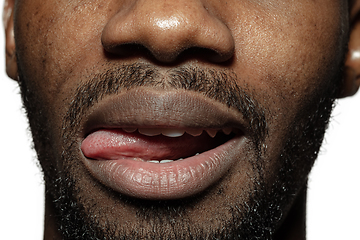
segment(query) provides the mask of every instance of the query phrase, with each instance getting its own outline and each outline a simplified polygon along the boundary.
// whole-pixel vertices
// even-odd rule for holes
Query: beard
[[[235,75],[215,70],[192,68],[181,68],[171,71],[166,81],[160,77],[155,69],[148,65],[135,64],[117,67],[92,77],[90,81],[79,87],[62,121],[62,152],[55,151],[56,147],[50,135],[53,128],[48,120],[51,115],[34,93],[28,90],[26,80],[20,71],[20,84],[24,105],[27,111],[35,147],[44,175],[47,197],[52,201],[59,229],[65,239],[239,239],[272,239],[306,180],[308,174],[319,151],[331,112],[342,72],[335,75],[331,81],[323,84],[308,98],[297,112],[293,122],[288,127],[282,150],[276,160],[280,166],[274,173],[275,179],[269,184],[265,175],[268,170],[264,167],[266,160],[266,139],[270,137],[267,128],[270,122],[274,121],[272,113],[256,101],[256,94],[237,85],[238,80]],[[191,213],[196,206],[211,193],[215,191],[220,195],[225,194],[218,185],[212,186],[200,194],[182,200],[154,201],[131,198],[107,188],[92,178],[81,163],[78,144],[76,140],[82,118],[89,108],[107,96],[138,87],[157,87],[165,89],[181,89],[198,92],[208,97],[238,110],[250,125],[252,143],[248,160],[252,166],[248,186],[241,186],[242,197],[225,206],[227,210],[223,217],[219,216],[213,225],[204,224],[192,220]],[[120,225],[114,215],[117,206],[125,206],[134,210],[137,221]],[[104,197],[93,196],[85,190],[96,188]],[[102,199],[111,199],[109,206],[101,202]]]

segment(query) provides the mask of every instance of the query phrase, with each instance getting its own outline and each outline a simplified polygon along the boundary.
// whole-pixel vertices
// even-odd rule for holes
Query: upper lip
[[[165,90],[156,90],[145,88],[141,88],[122,92],[119,94],[108,96],[97,103],[90,109],[89,113],[85,118],[85,122],[82,130],[83,138],[92,132],[102,128],[138,127],[157,128],[179,128],[183,129],[190,128],[215,129],[221,129],[226,128],[239,129],[245,136],[248,128],[248,125],[240,112],[221,103],[194,92],[183,90],[163,91]]]

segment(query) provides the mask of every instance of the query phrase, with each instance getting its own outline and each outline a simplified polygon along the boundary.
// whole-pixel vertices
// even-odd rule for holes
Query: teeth
[[[218,130],[212,129],[207,129],[206,131],[210,137],[214,138],[215,137]]]
[[[140,128],[138,129],[139,133],[140,133],[147,136],[156,136],[161,134],[168,137],[178,137],[182,136],[185,132],[185,131],[180,129],[162,128]]]
[[[153,163],[169,163],[174,161],[175,160],[170,160],[164,159],[166,160],[151,160],[146,162]],[[177,160],[182,160],[182,158],[181,158]]]
[[[224,134],[228,135],[232,132],[232,128],[225,128],[221,130],[225,133]]]
[[[140,128],[138,129],[139,133],[140,133],[147,136],[153,136],[160,135],[162,131],[161,130],[163,129],[157,128]]]
[[[136,131],[138,129],[136,128],[123,128],[124,131],[128,133],[131,133]]]
[[[175,160],[161,160],[160,163],[166,163],[173,162]]]
[[[186,132],[191,135],[195,137],[198,136],[200,136],[202,134],[203,130],[204,129],[187,129]]]
[[[167,129],[162,129],[161,133],[165,136],[172,137],[179,137],[183,135],[185,131],[180,129],[175,129],[165,128]]]
[[[168,137],[178,137],[182,136],[185,132],[195,137],[199,136],[203,133],[204,129],[194,128],[190,128],[185,130],[181,129],[171,128],[139,128],[138,131],[140,133],[147,136],[156,136],[161,134]],[[207,132],[210,137],[214,138],[219,130],[215,129],[206,129],[205,131]],[[128,128],[123,128],[124,132],[130,133],[134,132],[138,129],[136,128],[126,127]],[[228,135],[234,130],[231,128],[225,128],[221,129],[224,134]]]

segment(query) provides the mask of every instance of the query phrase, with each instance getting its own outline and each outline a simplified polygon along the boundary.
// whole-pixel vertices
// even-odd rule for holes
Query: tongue
[[[161,135],[149,137],[138,133],[127,133],[119,129],[102,129],[88,135],[82,143],[81,147],[82,151],[87,158],[99,160],[135,159],[145,160],[161,160],[165,159],[174,160],[181,158],[185,158],[211,149],[217,146],[215,139],[209,137],[206,133],[196,137],[186,134],[182,135],[184,136],[174,138]]]

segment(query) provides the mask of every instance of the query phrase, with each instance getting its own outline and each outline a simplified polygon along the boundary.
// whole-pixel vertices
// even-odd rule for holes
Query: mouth
[[[245,133],[240,114],[214,101],[195,94],[184,92],[156,92],[135,90],[101,101],[89,115],[85,124],[84,136],[81,146],[85,165],[91,174],[103,184],[123,194],[142,199],[163,200],[185,198],[201,192],[217,182],[227,173],[236,162],[245,140]]]
[[[86,137],[82,144],[82,148],[84,155],[91,159],[102,160],[131,159],[137,161],[156,163],[167,163],[183,159],[201,154],[225,143],[233,138],[236,135],[232,128],[225,128],[220,130],[212,129],[188,129],[166,128],[131,128],[128,127],[119,129],[100,129]]]

